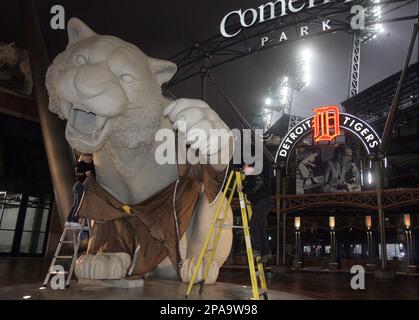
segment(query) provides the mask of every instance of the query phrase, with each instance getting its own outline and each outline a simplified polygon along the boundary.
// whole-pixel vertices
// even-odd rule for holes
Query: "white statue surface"
[[[162,142],[156,142],[155,136],[159,129],[178,129],[186,139],[193,128],[201,128],[211,135],[210,129],[228,128],[215,112],[203,101],[191,99],[168,100],[162,95],[161,85],[170,80],[177,71],[176,65],[170,62],[149,57],[137,47],[116,37],[97,34],[77,18],[72,18],[68,24],[69,43],[66,49],[56,57],[46,76],[46,83],[50,98],[50,110],[67,120],[66,131],[66,139],[74,149],[80,152],[93,153],[96,172],[96,181],[110,194],[122,203],[131,204],[141,203],[177,181],[178,173],[176,165],[170,164],[161,165],[156,162],[154,153]],[[180,274],[183,281],[189,281],[197,258],[205,240],[220,197],[211,204],[205,193],[201,192],[197,201],[193,218],[180,240],[180,253],[183,263],[180,269]],[[120,269],[129,270],[126,258],[121,259],[121,255],[104,257],[102,252],[96,252],[97,257],[83,257],[77,262],[76,273],[86,278],[114,279]],[[224,229],[214,260],[211,266],[207,283],[215,282],[218,276],[218,271],[229,255],[232,241],[232,229]],[[166,257],[153,271],[154,275],[166,278],[176,278],[176,272]],[[198,152],[211,150],[211,155],[217,155],[231,146],[222,144],[214,150],[214,146],[201,144],[187,151]],[[227,164],[215,164],[211,167],[218,172],[225,172]],[[232,213],[230,207],[226,223],[232,225]],[[186,122],[186,128],[177,128],[179,119]],[[134,252],[126,252],[134,260]],[[109,238],[116,236],[109,233]]]

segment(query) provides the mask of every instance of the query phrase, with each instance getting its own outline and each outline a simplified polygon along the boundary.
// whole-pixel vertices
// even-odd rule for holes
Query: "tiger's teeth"
[[[61,109],[64,117],[65,119],[69,119],[72,109],[72,104],[66,101],[63,101],[61,105]]]
[[[73,107],[74,109],[83,111],[87,113],[88,113],[92,112],[85,107],[85,106],[77,104],[74,104]]]
[[[96,125],[97,129],[100,129],[98,130],[102,129],[106,121],[106,118],[105,117],[97,116],[96,117]]]

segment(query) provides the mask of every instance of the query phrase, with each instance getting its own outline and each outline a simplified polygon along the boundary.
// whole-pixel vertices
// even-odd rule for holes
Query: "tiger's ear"
[[[83,22],[79,19],[74,17],[69,20],[69,21],[67,25],[68,39],[69,40],[68,45],[70,45],[76,43],[80,41],[88,38],[94,35],[96,35],[96,33],[92,30]]]
[[[169,61],[152,58],[149,57],[149,63],[152,71],[156,78],[157,82],[161,85],[167,82],[174,76],[177,71],[177,65]]]

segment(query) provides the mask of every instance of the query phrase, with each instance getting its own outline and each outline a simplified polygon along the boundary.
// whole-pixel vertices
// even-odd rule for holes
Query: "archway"
[[[337,240],[338,254],[340,261],[340,265],[341,269],[350,269],[354,265],[361,265],[365,267],[368,262],[368,243],[366,230],[359,227],[353,226],[345,226],[337,229]]]
[[[307,226],[304,228],[303,237],[304,241],[303,250],[303,256],[304,266],[307,267],[321,268],[325,269],[329,267],[328,266],[330,259],[331,250],[330,231],[329,229],[323,226],[311,226]]]

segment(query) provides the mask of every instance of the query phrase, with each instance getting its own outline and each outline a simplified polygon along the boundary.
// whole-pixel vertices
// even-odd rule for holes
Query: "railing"
[[[280,196],[273,196],[272,199],[273,206],[272,210],[276,212],[276,199],[279,198],[281,203],[280,213],[284,213],[311,208],[322,207],[339,206],[361,208],[373,210],[377,210],[377,195],[376,191],[363,191],[361,192],[322,193],[318,194],[292,195]],[[382,203],[383,209],[388,209],[406,206],[406,205],[419,204],[419,188],[412,189],[390,189],[382,191]],[[238,202],[233,200],[232,204],[233,208],[238,207]]]
[[[316,194],[279,196],[282,206],[280,212],[285,213],[292,211],[325,206],[341,206],[361,208],[373,210],[377,210],[377,195],[376,191],[364,191],[365,192],[330,193]],[[419,188],[413,189],[393,189],[383,190],[382,195],[382,203],[383,209],[387,209],[400,207],[413,204],[419,204]],[[276,200],[277,196],[272,198]]]

